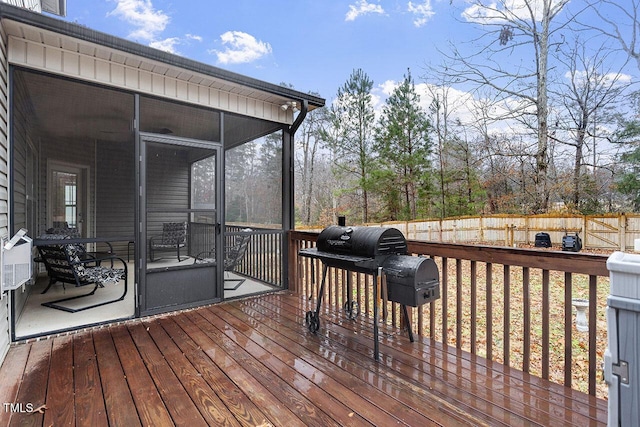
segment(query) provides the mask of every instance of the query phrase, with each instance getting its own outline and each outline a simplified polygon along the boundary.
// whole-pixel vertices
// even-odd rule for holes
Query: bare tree
[[[635,60],[640,70],[640,2],[637,0],[601,0],[595,1],[591,0],[587,2],[593,12],[595,12],[601,20],[598,25],[594,25],[583,23],[586,28],[597,31],[613,40],[617,41],[622,49],[631,59]]]
[[[432,68],[426,78],[432,82],[427,85],[427,90],[431,100],[429,106],[429,110],[435,143],[435,154],[438,169],[437,173],[439,204],[439,217],[444,218],[447,214],[447,206],[446,195],[448,191],[445,175],[447,170],[447,158],[445,154],[445,146],[450,137],[449,133],[450,123],[453,119],[454,108],[451,105],[451,98],[450,93],[453,89],[451,85],[451,81],[447,73],[441,72],[447,66],[442,66],[438,68]]]
[[[576,41],[572,48],[564,50],[558,52],[558,59],[566,68],[565,80],[554,93],[557,99],[557,104],[565,108],[559,112],[560,117],[557,123],[558,132],[554,136],[558,141],[574,148],[571,204],[575,209],[579,209],[584,195],[581,188],[583,184],[585,159],[584,153],[587,147],[588,137],[596,138],[595,132],[596,126],[595,120],[598,115],[604,119],[606,108],[620,100],[621,95],[629,86],[629,81],[622,72],[623,65],[614,68],[611,64],[620,63],[613,60],[614,52],[603,47],[599,50],[587,49],[584,43]],[[595,179],[595,169],[597,165],[594,160],[593,165],[594,174],[591,178]],[[596,148],[594,145],[594,157]]]
[[[301,220],[303,224],[307,225],[312,222],[312,207],[316,189],[314,186],[316,181],[316,167],[317,163],[316,159],[320,150],[325,144],[322,138],[322,134],[326,134],[327,118],[327,112],[325,108],[314,110],[308,114],[300,128],[296,140],[299,148],[296,152],[296,163],[299,180],[299,188],[301,192],[298,199],[302,201],[301,212]]]
[[[506,0],[491,1],[475,0],[465,11],[465,16],[468,21],[481,25],[483,33],[471,42],[476,48],[476,53],[470,56],[462,53],[454,46],[451,53],[445,54],[454,65],[448,72],[462,83],[472,83],[478,87],[489,87],[501,94],[503,105],[510,105],[508,117],[535,128],[536,137],[536,148],[532,154],[535,160],[534,182],[535,186],[535,202],[531,208],[539,213],[547,209],[549,200],[549,186],[547,180],[549,160],[548,146],[549,130],[548,122],[549,112],[548,90],[549,54],[551,48],[562,42],[562,37],[554,38],[572,17],[552,26],[570,0],[524,0],[517,2]],[[533,67],[526,65],[531,58]],[[512,61],[519,56],[522,61]]]

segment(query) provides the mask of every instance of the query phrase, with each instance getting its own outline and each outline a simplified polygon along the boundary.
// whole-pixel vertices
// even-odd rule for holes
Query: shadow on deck
[[[406,425],[415,426],[438,425],[606,425],[607,402],[427,339],[414,343],[396,329],[382,327],[380,337],[380,363],[373,360],[372,320],[363,316],[352,322],[330,306],[323,310],[318,335],[311,334],[304,325],[304,314],[313,304],[290,292],[280,292],[157,317],[139,319],[36,341],[13,345],[0,371],[0,402],[0,425],[110,425],[115,426],[156,425],[249,425],[253,426]]]

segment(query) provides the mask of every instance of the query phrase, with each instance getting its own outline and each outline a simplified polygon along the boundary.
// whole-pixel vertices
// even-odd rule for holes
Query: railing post
[[[288,253],[287,262],[288,266],[287,271],[288,271],[287,280],[288,289],[295,293],[300,293],[298,281],[298,264],[296,246],[295,242],[293,238],[293,230],[286,231]]]

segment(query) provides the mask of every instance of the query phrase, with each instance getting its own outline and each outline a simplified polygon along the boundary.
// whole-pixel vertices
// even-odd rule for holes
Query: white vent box
[[[27,229],[21,229],[10,239],[3,237],[0,242],[1,288],[2,292],[16,289],[30,280],[32,276],[32,247],[33,249],[32,239],[26,236]]]

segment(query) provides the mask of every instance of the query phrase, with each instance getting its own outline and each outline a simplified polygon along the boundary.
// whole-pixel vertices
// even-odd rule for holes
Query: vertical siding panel
[[[238,99],[237,95],[231,94],[229,94],[228,99],[228,104],[227,108],[232,111],[238,111]]]
[[[248,107],[247,98],[243,97],[237,97],[237,108],[236,112],[240,113],[241,114],[246,114],[247,112]]]
[[[152,77],[152,83],[151,81],[152,86],[151,90],[153,94],[160,95],[164,95],[165,93],[164,84],[164,80],[163,76],[157,74],[153,74]]]
[[[98,61],[96,64],[95,75],[95,79],[101,82],[109,83],[110,81],[110,65],[107,63],[102,61]]]
[[[220,107],[220,93],[218,90],[214,89],[209,89],[209,104],[210,106],[215,108]]]
[[[76,77],[80,75],[79,66],[79,60],[78,56],[75,52],[69,53],[71,52],[63,52],[62,56],[63,62],[63,72],[68,75]]]
[[[111,63],[110,66],[111,75],[110,78],[111,83],[123,87],[125,84],[125,77],[124,68],[122,65]]]
[[[26,56],[27,54],[27,60],[29,64],[35,67],[40,68],[44,67],[45,63],[45,48],[41,45],[36,45],[32,43],[28,43],[26,47],[27,49]]]
[[[219,92],[219,107],[223,109],[228,109],[229,107],[229,94],[226,92]]]
[[[176,89],[176,97],[179,99],[184,100],[188,100],[189,96],[188,91],[188,85],[186,82],[178,80],[174,80],[173,85],[175,85]]]
[[[176,82],[175,80],[165,77],[164,78],[164,95],[167,96],[174,98],[178,98]]]
[[[6,131],[8,127],[7,118],[8,74],[7,47],[8,41],[0,20],[0,36],[2,40],[0,44],[0,92],[2,92],[2,103],[0,103],[0,119],[2,126],[2,131],[0,135],[0,236],[4,236],[8,235],[8,162],[7,151],[8,143]],[[11,330],[9,316],[10,296],[8,295],[0,295],[0,365],[8,352],[11,339]]]
[[[129,88],[134,89],[134,90],[139,88],[139,78],[138,71],[134,69],[128,68],[124,68],[125,87]]]
[[[143,71],[139,71],[139,86],[140,90],[147,93],[151,93],[153,92],[152,87],[152,77],[151,73]]]
[[[79,60],[80,76],[91,79],[95,79],[96,72],[95,59],[84,56],[80,56]]]
[[[196,86],[197,94],[197,100],[199,104],[207,106],[210,106],[210,100],[209,95],[210,91],[206,88],[201,86]]]
[[[187,83],[187,96],[189,101],[192,102],[198,103],[199,101],[199,94],[198,85]]]
[[[47,48],[45,51],[45,67],[49,70],[58,72],[62,71],[62,53],[59,49],[51,48]]]
[[[8,58],[13,62],[17,62],[23,64],[27,63],[26,59],[27,43],[25,40],[15,38],[11,38],[8,51]]]

